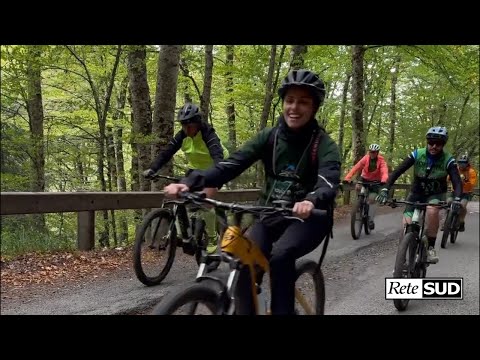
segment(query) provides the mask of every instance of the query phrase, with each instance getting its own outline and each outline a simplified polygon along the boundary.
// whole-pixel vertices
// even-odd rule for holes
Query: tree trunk
[[[157,84],[155,99],[155,104],[153,116],[152,131],[155,135],[156,139],[152,152],[152,158],[157,156],[161,152],[165,151],[167,145],[174,135],[174,119],[176,100],[176,95],[181,45],[162,45],[160,51],[158,63]],[[173,175],[173,170],[172,163],[170,160],[162,169],[161,173],[167,175]],[[157,191],[161,190],[165,184],[162,180],[153,184],[152,190]]]
[[[265,89],[265,96],[264,101],[259,127],[259,131],[263,130],[266,126],[269,114],[272,108],[272,103],[274,95],[273,90],[274,90],[273,83],[274,79],[273,78],[275,67],[276,54],[277,46],[272,44],[271,48],[269,65],[266,82]],[[264,170],[263,165],[260,161],[255,164],[255,177],[256,181],[255,183],[261,186],[263,184],[264,176]],[[277,75],[276,80],[278,80],[278,70]],[[285,45],[282,50],[284,52]],[[281,56],[283,57],[283,52]]]
[[[113,117],[115,130],[114,133],[114,145],[116,163],[117,179],[117,189],[121,192],[127,192],[126,185],[123,150],[123,127],[122,123],[125,118],[124,110],[126,102],[126,97],[128,86],[128,76],[123,80],[117,97],[116,106],[117,111],[114,112]],[[128,226],[125,212],[121,211],[119,214],[119,221],[120,225],[118,241],[120,246],[123,244],[128,242]]]
[[[454,135],[452,143],[452,149],[456,149],[457,147],[457,140],[459,131],[459,127],[462,122],[467,104],[468,104],[470,97],[474,90],[471,90],[464,99],[459,117],[456,124],[455,129]]]
[[[41,50],[40,46],[33,45],[27,47],[28,54],[27,59],[27,80],[28,82],[26,102],[30,128],[30,134],[32,145],[32,165],[34,174],[31,186],[33,192],[45,192],[45,165],[44,142],[44,117],[42,100],[41,77],[41,66],[40,62],[41,54]],[[32,216],[35,225],[38,231],[44,233],[46,230],[44,214],[36,214]]]
[[[66,47],[68,50],[85,71],[85,78],[89,84],[95,104],[95,110],[97,115],[97,119],[99,127],[98,150],[97,161],[97,177],[101,185],[101,190],[105,192],[107,188],[104,173],[104,167],[106,132],[106,121],[110,106],[110,102],[116,75],[122,51],[122,46],[118,45],[115,57],[115,61],[110,74],[107,73],[104,66],[104,78],[108,80],[106,88],[104,90],[104,97],[100,98],[100,88],[95,82],[85,60],[76,52],[75,48],[67,45]],[[103,210],[104,227],[104,231],[100,233],[99,240],[101,247],[109,247],[109,237],[108,214],[107,210]]]
[[[137,173],[137,179],[140,191],[150,191],[150,181],[146,180],[142,175],[143,171],[149,168],[151,161],[151,156],[150,147],[147,145],[152,126],[152,117],[150,96],[147,78],[146,59],[146,46],[130,46],[128,54],[128,72],[130,88],[132,112],[134,122],[132,132],[132,137],[136,151],[137,161],[136,167]],[[136,160],[132,159],[132,163]]]
[[[108,190],[111,192],[116,190],[117,184],[117,175],[115,154],[114,145],[113,134],[113,130],[111,126],[107,126],[107,132],[106,141],[107,153],[108,185]],[[117,248],[118,243],[116,230],[115,211],[110,209],[112,230],[114,245]]]
[[[339,138],[338,143],[339,149],[339,153],[342,154],[344,137],[344,127],[346,111],[347,103],[348,92],[349,84],[351,76],[351,73],[348,73],[344,83],[342,95],[342,101],[340,117],[339,124]]]
[[[286,49],[286,45],[283,45],[280,54],[277,65],[277,68],[275,78],[272,89],[277,89],[279,77],[280,72],[283,60],[283,57]],[[281,99],[279,98],[277,102],[275,104],[272,111],[271,125],[274,126],[274,124],[276,117],[276,108]]]
[[[347,154],[351,152],[350,151],[352,147],[352,141],[350,138],[350,141],[346,147],[343,153],[342,158],[342,162],[343,164],[346,160],[347,156]]]
[[[364,101],[363,97],[364,91],[364,56],[366,48],[362,45],[353,45],[352,48],[352,133],[353,155],[353,159],[354,163],[358,162],[365,154],[365,138],[363,122],[363,117]]]
[[[390,132],[389,145],[388,149],[387,154],[388,163],[391,164],[393,159],[393,152],[395,139],[396,117],[396,86],[398,79],[398,75],[401,58],[398,55],[395,59],[394,64],[395,71],[392,73],[391,86],[390,112]]]
[[[209,105],[210,105],[211,92],[213,69],[213,45],[205,45],[205,68],[203,86],[203,90],[201,98],[201,103],[200,105],[202,114],[203,114],[206,122],[208,122],[209,116],[211,120],[209,109],[210,109]],[[233,61],[233,52],[232,54],[232,63]],[[232,47],[232,53],[233,51],[233,45]]]
[[[229,150],[231,154],[237,149],[236,140],[236,130],[235,113],[235,109],[233,95],[233,85],[234,85],[232,72],[234,65],[234,45],[226,45],[226,63],[227,69],[225,74],[226,80],[226,89],[227,101],[226,112],[228,125],[229,145]]]
[[[291,62],[290,66],[292,70],[296,70],[301,69],[304,67],[304,56],[307,52],[308,50],[307,45],[292,45],[292,53]]]
[[[179,65],[184,75],[188,77],[189,74],[188,65],[187,61],[183,58],[183,54],[187,52],[187,47],[186,45],[182,45],[180,58]],[[185,82],[183,89],[182,88],[184,99],[184,103],[192,103],[193,101],[191,96],[189,90],[188,82]]]
[[[277,47],[276,45],[271,45],[270,59],[269,64],[268,72],[266,81],[264,102],[261,116],[259,130],[263,130],[266,127],[267,121],[271,107],[273,98],[273,90],[272,86],[273,82],[273,76],[275,68],[276,51]]]

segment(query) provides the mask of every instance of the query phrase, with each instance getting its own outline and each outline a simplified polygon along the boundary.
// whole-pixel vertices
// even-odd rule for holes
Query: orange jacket
[[[477,180],[477,176],[476,171],[470,166],[472,165],[468,165],[464,170],[460,169],[460,167],[458,167],[459,173],[462,179],[462,184],[463,186],[462,193],[471,193],[473,190],[476,184]],[[450,177],[448,177],[448,180],[450,180]]]
[[[373,172],[368,172],[370,161],[370,156],[371,155],[367,154],[351,169],[345,177],[345,181],[350,181],[355,174],[361,170],[361,177],[368,181],[374,181],[387,182],[388,176],[388,170],[387,165],[382,155],[377,155],[377,159],[376,168]]]

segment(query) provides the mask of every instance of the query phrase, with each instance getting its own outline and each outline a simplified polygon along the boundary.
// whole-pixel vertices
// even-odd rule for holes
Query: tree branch
[[[183,76],[187,77],[188,78],[192,81],[195,88],[197,92],[199,99],[201,99],[201,93],[198,86],[197,85],[195,79],[191,76],[186,68],[183,64],[181,60],[179,64],[181,71],[182,69]]]

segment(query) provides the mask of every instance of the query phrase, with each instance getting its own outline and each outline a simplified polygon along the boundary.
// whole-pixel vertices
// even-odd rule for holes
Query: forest
[[[456,156],[468,154],[474,167],[479,167],[479,45],[473,45],[220,45],[1,45],[1,192],[160,191],[166,183],[147,181],[140,175],[180,128],[176,118],[177,110],[186,102],[193,102],[199,105],[206,120],[213,125],[223,143],[231,153],[264,127],[274,126],[283,106],[276,90],[289,69],[305,68],[317,72],[326,84],[326,101],[317,114],[318,121],[341,148],[343,175],[364,155],[370,143],[378,142],[391,170],[415,148],[425,146],[425,134],[430,126],[446,126],[450,135],[446,149]],[[76,248],[76,213],[2,216],[1,223],[2,255],[20,254],[26,251],[45,251]],[[136,225],[141,221],[141,211],[112,211],[96,212],[96,240],[102,248],[132,244]],[[262,187],[263,175],[261,164],[256,164],[230,184],[226,188],[247,189]],[[182,176],[186,170],[183,155],[179,151],[170,163],[161,170],[162,174]],[[409,183],[412,175],[410,171],[399,179],[397,183]]]

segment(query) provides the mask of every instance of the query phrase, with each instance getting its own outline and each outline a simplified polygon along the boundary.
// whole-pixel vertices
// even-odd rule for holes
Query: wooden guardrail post
[[[77,213],[77,248],[82,251],[88,251],[94,249],[95,243],[95,211],[84,211]]]

